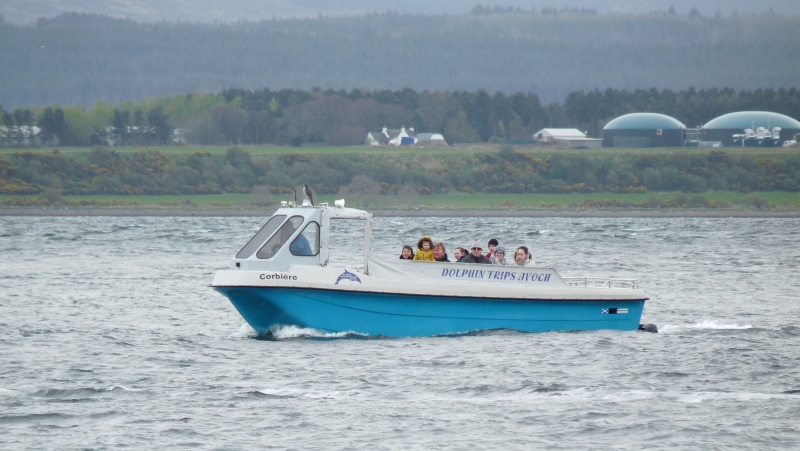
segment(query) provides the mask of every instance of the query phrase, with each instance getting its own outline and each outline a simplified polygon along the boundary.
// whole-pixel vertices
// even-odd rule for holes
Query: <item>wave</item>
[[[243,322],[237,332],[231,336],[239,338],[247,337],[251,337],[257,335],[255,331],[250,327],[248,323]]]
[[[247,322],[241,324],[237,332],[231,335],[237,338],[252,338],[274,340],[280,340],[304,338],[320,338],[324,339],[347,338],[365,338],[370,335],[352,331],[340,332],[332,332],[330,333],[311,328],[307,328],[291,325],[277,325],[272,327],[264,335],[259,335]]]
[[[64,388],[48,388],[32,393],[31,396],[35,398],[44,398],[47,402],[64,403],[91,402],[107,396],[115,396],[122,393],[132,393],[145,391],[145,389],[140,389],[132,388],[121,385],[113,385],[111,386],[102,388],[92,387]],[[0,394],[16,394],[13,390],[6,393],[5,389],[0,389]]]
[[[526,387],[525,389],[506,393],[498,393],[489,395],[493,399],[512,399],[516,402],[538,402],[576,404],[584,405],[588,402],[605,402],[616,403],[639,402],[646,400],[654,400],[654,402],[663,402],[685,404],[694,404],[719,401],[758,402],[777,400],[785,400],[796,401],[799,390],[789,390],[777,393],[744,391],[729,391],[725,392],[709,391],[680,391],[668,390],[664,391],[640,389],[617,389],[605,386],[570,387],[555,385],[535,388]]]
[[[659,328],[659,332],[664,333],[675,333],[692,330],[740,330],[751,329],[753,325],[747,324],[743,325],[733,324],[720,324],[713,320],[706,320],[699,323],[678,325],[665,324],[664,326]]]
[[[532,231],[526,232],[525,235],[529,236],[542,235],[546,234],[550,234],[554,233],[550,230],[543,229],[545,230]]]
[[[324,332],[311,328],[304,328],[292,325],[278,325],[273,327],[265,334],[272,338],[279,339],[312,338],[334,338],[357,337],[367,337],[367,334],[359,333],[352,331],[329,333]]]
[[[72,415],[57,413],[38,413],[34,414],[22,414],[16,415],[12,414],[4,415],[0,415],[0,424],[9,423],[26,423],[40,421],[64,420],[74,418]]]
[[[264,388],[266,389],[255,390],[245,393],[250,396],[284,399],[298,398],[319,399],[341,399],[364,396],[368,396],[368,394],[359,390],[323,391],[310,391],[294,388],[284,388],[276,389]]]
[[[111,392],[121,391],[134,392],[139,392],[144,390],[142,389],[136,389],[127,387],[120,385],[116,385],[110,387],[105,390]]]

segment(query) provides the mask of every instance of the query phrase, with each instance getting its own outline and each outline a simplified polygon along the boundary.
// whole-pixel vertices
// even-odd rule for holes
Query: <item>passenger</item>
[[[465,249],[461,247],[457,247],[454,251],[454,257],[456,262],[460,262],[468,253]]]
[[[401,254],[399,258],[402,259],[409,260],[413,260],[414,256],[414,254],[413,250],[410,245],[406,245],[404,246],[403,246]]]
[[[299,256],[311,256],[315,255],[306,237],[301,232],[289,246],[291,254]],[[281,230],[281,237],[279,246],[281,246],[289,240],[296,229],[296,228],[284,226]],[[275,253],[279,249],[274,249]]]
[[[471,248],[471,253],[462,258],[459,262],[466,263],[474,263],[491,264],[491,261],[486,257],[482,255],[482,248],[479,242],[475,240]]]
[[[495,249],[494,253],[490,260],[492,264],[501,265],[506,265],[509,263],[505,257],[506,251],[505,247],[501,245],[497,245]]]
[[[417,244],[418,250],[414,256],[412,260],[432,261],[436,261],[434,257],[433,244],[432,240],[430,236],[424,236],[419,240]]]
[[[292,243],[290,246],[290,250],[292,254],[300,256],[313,256],[314,253],[307,239],[301,233]]]
[[[516,251],[512,265],[522,266],[529,267],[534,267],[536,266],[528,249],[526,246],[520,246]]]
[[[434,257],[437,262],[450,262],[447,255],[445,245],[441,242],[439,242],[434,245]]]
[[[493,255],[495,251],[496,247],[499,243],[497,239],[493,238],[489,240],[488,245],[489,251],[486,256],[487,258],[491,258]]]

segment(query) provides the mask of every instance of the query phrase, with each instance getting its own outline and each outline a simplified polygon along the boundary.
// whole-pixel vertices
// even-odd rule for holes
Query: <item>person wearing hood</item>
[[[482,247],[479,241],[475,240],[471,248],[471,252],[460,260],[461,263],[472,263],[491,264],[491,260],[486,257],[482,254]]]
[[[436,261],[435,256],[434,258],[433,244],[432,240],[430,236],[423,236],[417,243],[418,250],[415,254],[413,260],[430,261]]]
[[[509,260],[505,258],[506,250],[503,245],[497,245],[491,258],[490,259],[492,264],[501,265],[507,265]]]
[[[434,245],[434,257],[437,262],[450,262],[447,255],[445,245],[441,242],[439,242]]]
[[[534,267],[536,266],[528,249],[526,246],[520,246],[516,251],[513,260],[511,264],[514,265],[528,267]]]

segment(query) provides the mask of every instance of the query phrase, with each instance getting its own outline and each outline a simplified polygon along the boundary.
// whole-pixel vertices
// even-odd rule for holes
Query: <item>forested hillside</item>
[[[601,89],[668,88],[672,89],[728,87],[738,89],[795,87],[800,64],[800,18],[774,15],[714,17],[660,13],[637,15],[617,15],[547,10],[534,12],[517,11],[500,14],[428,16],[385,14],[305,20],[279,20],[210,25],[182,23],[142,23],[93,15],[67,14],[26,27],[0,22],[0,102],[7,108],[45,104],[86,105],[101,99],[112,103],[201,90],[215,93],[228,88],[263,89],[330,87],[336,89],[399,90],[405,87],[421,90],[512,92],[534,93],[545,103],[563,100],[570,91]]]

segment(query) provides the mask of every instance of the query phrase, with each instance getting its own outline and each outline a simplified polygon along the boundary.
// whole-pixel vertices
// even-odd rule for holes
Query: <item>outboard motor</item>
[[[644,331],[654,333],[658,333],[658,329],[656,325],[654,324],[640,324],[638,330],[640,331]]]

